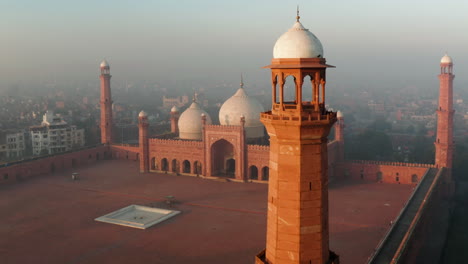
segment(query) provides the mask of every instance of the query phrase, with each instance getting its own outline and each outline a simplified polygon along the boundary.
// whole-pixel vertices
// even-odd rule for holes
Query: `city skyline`
[[[215,1],[191,1],[165,2],[140,1],[136,4],[129,1],[82,1],[74,3],[50,0],[41,2],[29,1],[4,1],[0,13],[5,22],[0,27],[4,40],[1,45],[0,82],[2,86],[57,80],[61,81],[94,80],[98,72],[98,66],[103,57],[109,61],[115,80],[173,82],[191,83],[200,81],[217,83],[224,82],[238,84],[239,72],[244,72],[247,86],[269,87],[267,81],[268,72],[262,69],[271,59],[274,41],[294,23],[297,3],[300,8],[302,23],[321,40],[324,47],[324,55],[330,64],[338,67],[329,73],[332,81],[328,87],[371,88],[382,89],[411,86],[436,88],[436,82],[430,79],[438,69],[438,60],[447,51],[457,66],[457,72],[462,73],[468,71],[468,53],[465,48],[468,44],[468,37],[459,33],[468,31],[468,19],[463,15],[468,3],[453,0],[442,3],[435,1],[396,1],[388,2],[358,1],[333,3],[324,1],[308,2],[257,1],[253,2],[239,1],[220,4]],[[468,82],[468,77],[458,74],[454,84],[460,92]]]

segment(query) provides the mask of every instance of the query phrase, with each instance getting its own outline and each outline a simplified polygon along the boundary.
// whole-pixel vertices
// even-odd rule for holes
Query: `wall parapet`
[[[403,252],[408,245],[408,243],[422,215],[439,179],[444,172],[444,168],[437,170],[433,169],[428,171],[421,182],[416,188],[413,193],[404,206],[397,217],[395,222],[385,235],[376,248],[374,253],[369,257],[368,264],[377,263],[383,263],[382,260],[392,260],[392,263],[398,263]]]
[[[104,146],[104,144],[98,144],[94,145],[91,145],[78,148],[67,151],[57,153],[53,154],[43,155],[15,161],[9,162],[2,164],[0,164],[0,168],[12,166],[18,164],[34,161],[62,155],[77,152],[84,150],[95,148],[102,146]]]
[[[174,145],[193,146],[201,147],[203,146],[203,142],[198,140],[189,140],[171,139],[167,139],[151,138],[150,140],[149,138],[149,143],[152,144],[170,145]]]
[[[238,131],[243,128],[241,126],[229,125],[205,125],[205,128],[210,130],[225,131]]]
[[[252,150],[265,151],[270,151],[270,146],[258,145],[247,145],[248,150]]]
[[[367,160],[347,160],[346,163],[366,164],[373,165],[383,165],[396,166],[413,167],[432,168],[436,168],[438,167],[434,164],[411,163],[399,162],[378,161]]]

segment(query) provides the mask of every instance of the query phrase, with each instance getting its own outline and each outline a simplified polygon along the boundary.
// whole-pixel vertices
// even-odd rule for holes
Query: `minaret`
[[[171,133],[175,133],[176,135],[178,132],[178,127],[179,113],[179,109],[175,106],[174,105],[171,109],[170,115],[171,127]]]
[[[147,114],[145,111],[141,111],[138,116],[139,124],[139,151],[140,169],[140,173],[144,173],[149,171],[149,152],[148,131],[148,119]]]
[[[261,118],[270,136],[270,172],[268,198],[268,205],[266,251],[256,256],[256,263],[280,264],[285,263],[311,263],[315,264],[338,263],[338,256],[329,251],[329,237],[327,137],[336,119],[336,113],[325,109],[326,68],[331,67],[323,57],[323,49],[319,39],[300,23],[298,14],[296,22],[291,29],[282,35],[275,44],[271,65],[265,67],[271,69],[272,93],[272,110],[261,114]],[[312,101],[303,101],[302,89],[312,89]],[[303,87],[303,81],[306,76],[310,76],[312,81],[311,87]],[[292,76],[294,83],[285,85],[287,76]],[[287,94],[294,94],[294,98],[290,100],[285,99]],[[291,87],[291,91],[284,91]]]
[[[339,151],[339,156],[338,154],[339,161],[343,161],[344,159],[344,129],[345,125],[344,123],[344,119],[343,115],[341,111],[338,111],[337,114],[337,122],[336,122],[334,127],[335,129],[335,141],[339,142],[338,143]]]
[[[440,81],[439,100],[439,106],[437,110],[437,135],[435,145],[435,162],[436,166],[441,167],[452,168],[453,156],[453,117],[454,113],[453,106],[453,79],[456,77],[453,74],[453,66],[452,57],[446,55],[441,58],[440,67],[441,71],[438,77]]]
[[[101,75],[100,74],[101,86],[101,97],[100,101],[101,115],[101,122],[100,126],[101,130],[101,144],[109,144],[113,143],[113,138],[112,129],[113,125],[112,110],[112,102],[110,86],[110,81],[111,77],[110,72],[110,68],[108,63],[105,59],[100,65]]]

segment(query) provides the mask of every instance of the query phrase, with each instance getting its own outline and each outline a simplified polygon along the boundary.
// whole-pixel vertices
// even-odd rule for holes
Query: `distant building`
[[[183,107],[189,103],[189,97],[186,95],[182,95],[184,96],[173,97],[169,97],[163,96],[163,107],[166,108],[170,108],[174,106],[176,106],[179,108]]]
[[[78,129],[76,126],[67,124],[60,115],[54,115],[53,111],[48,111],[43,115],[43,120],[40,126],[30,126],[30,132],[32,144],[32,149],[33,155],[52,154],[71,150],[72,148],[84,146],[85,142],[84,137],[84,129]]]
[[[15,130],[11,131],[4,131],[0,132],[0,159],[7,159],[20,157],[25,154],[26,146],[26,136],[24,131],[20,130]]]

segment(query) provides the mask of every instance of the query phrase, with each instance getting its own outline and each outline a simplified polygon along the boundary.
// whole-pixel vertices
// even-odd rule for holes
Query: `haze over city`
[[[185,89],[221,82],[237,85],[240,72],[244,73],[246,81],[250,86],[269,87],[268,79],[269,73],[261,68],[269,63],[272,53],[272,45],[277,38],[294,23],[296,4],[300,6],[302,22],[323,42],[326,59],[337,68],[329,72],[330,80],[329,87],[384,89],[401,88],[412,86],[436,89],[437,84],[432,74],[435,61],[446,52],[456,58],[457,72],[468,72],[468,36],[463,32],[468,32],[467,2],[462,0],[436,1],[373,1],[369,0],[347,1],[183,1],[58,1],[53,0],[37,1],[11,1],[5,0],[0,2],[0,31],[2,38],[0,45],[0,89],[13,84],[32,89],[41,82],[56,81],[64,83],[95,80],[97,71],[96,66],[104,57],[111,63],[115,81],[156,81],[165,86]],[[463,90],[468,84],[468,75],[459,74],[455,80],[456,86]]]
[[[464,263],[468,256],[468,129],[468,21],[466,1],[369,1],[288,1],[140,0],[26,1],[0,1],[0,263],[146,263],[169,264],[245,263],[266,264],[337,264],[342,263],[391,264]]]

